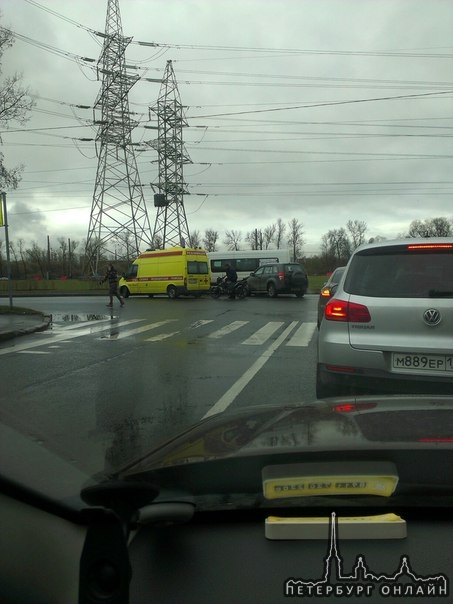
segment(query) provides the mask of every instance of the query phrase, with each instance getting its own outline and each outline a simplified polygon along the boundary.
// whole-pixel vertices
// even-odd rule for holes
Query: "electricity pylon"
[[[158,123],[158,139],[148,144],[157,150],[159,171],[158,182],[158,192],[154,197],[154,204],[157,209],[157,213],[152,238],[154,246],[164,247],[190,244],[190,235],[184,207],[184,195],[189,193],[183,177],[183,165],[192,162],[184,146],[182,132],[183,127],[187,125],[183,113],[183,109],[171,61],[168,60],[157,102],[150,110],[157,115]]]
[[[102,51],[97,64],[97,78],[102,82],[101,89],[94,106],[94,123],[100,125],[96,137],[96,150],[98,162],[86,248],[87,258],[93,272],[97,273],[101,254],[106,254],[111,258],[128,259],[139,254],[141,246],[149,247],[151,240],[151,231],[141,183],[139,177],[131,134],[137,123],[130,115],[128,93],[140,76],[126,74],[125,51],[132,38],[123,37],[119,5],[119,0],[108,0],[104,42]]]

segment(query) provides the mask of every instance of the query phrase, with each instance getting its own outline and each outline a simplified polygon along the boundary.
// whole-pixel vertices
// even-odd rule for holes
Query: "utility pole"
[[[6,263],[8,283],[8,289],[9,305],[11,309],[13,307],[12,284],[11,272],[10,251],[7,210],[6,193],[2,191],[0,199],[0,227],[3,226],[5,227],[5,234],[6,256]]]
[[[97,64],[97,77],[101,82],[101,89],[94,106],[94,123],[99,125],[96,140],[96,150],[98,162],[86,248],[86,256],[92,271],[97,274],[101,254],[113,255],[116,245],[127,239],[133,255],[138,255],[141,247],[149,247],[151,240],[151,230],[142,188],[139,176],[131,134],[137,123],[130,114],[128,95],[130,90],[139,78],[139,75],[130,75],[126,72],[125,51],[132,38],[123,37],[119,4],[119,0],[108,0],[104,42],[102,51]]]
[[[158,139],[148,144],[157,150],[159,171],[158,184],[158,192],[154,196],[154,204],[157,209],[157,213],[152,238],[154,246],[158,243],[164,248],[170,246],[184,246],[190,244],[190,235],[184,207],[183,195],[189,193],[183,177],[183,164],[192,163],[184,146],[182,132],[183,126],[187,126],[173,69],[172,62],[168,60],[157,103],[149,110],[157,115],[158,123]]]

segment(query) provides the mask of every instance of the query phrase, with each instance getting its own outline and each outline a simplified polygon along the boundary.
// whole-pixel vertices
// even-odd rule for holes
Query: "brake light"
[[[280,281],[284,281],[285,277],[285,273],[283,272],[278,272],[277,276]]]
[[[407,246],[408,251],[409,250],[430,249],[453,249],[453,244],[442,244],[438,243],[440,244],[411,244]]]
[[[370,403],[347,403],[335,405],[332,411],[343,413],[355,412],[359,412],[365,410],[373,409],[377,406],[376,403]]]
[[[451,437],[433,437],[427,438],[429,437],[423,437],[425,438],[420,438],[419,437],[418,442],[437,442],[441,443],[446,442],[450,443],[453,442],[453,438]]]
[[[325,308],[325,317],[327,320],[348,322],[361,323],[366,323],[371,321],[371,316],[368,309],[365,305],[338,299],[333,299],[328,302]]]

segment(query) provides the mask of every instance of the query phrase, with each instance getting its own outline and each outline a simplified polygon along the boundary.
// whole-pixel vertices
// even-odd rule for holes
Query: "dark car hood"
[[[204,420],[163,444],[121,470],[120,475],[127,476],[155,469],[221,459],[296,451],[300,453],[318,451],[370,449],[374,450],[436,446],[453,446],[453,396],[370,396],[355,398],[338,398],[306,404],[283,406],[264,406],[247,408],[235,413],[216,415]]]

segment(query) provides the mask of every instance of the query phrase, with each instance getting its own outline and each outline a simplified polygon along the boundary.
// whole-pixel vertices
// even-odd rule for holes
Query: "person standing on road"
[[[234,289],[238,279],[237,273],[235,269],[228,263],[225,265],[226,281],[228,286],[229,294],[229,299],[235,299]]]
[[[113,307],[113,298],[114,296],[120,301],[121,307],[124,306],[124,299],[120,295],[118,291],[118,284],[119,280],[118,277],[118,273],[112,264],[109,264],[106,271],[104,278],[100,281],[100,285],[108,280],[109,286],[109,296],[110,302],[106,305],[109,307]]]

